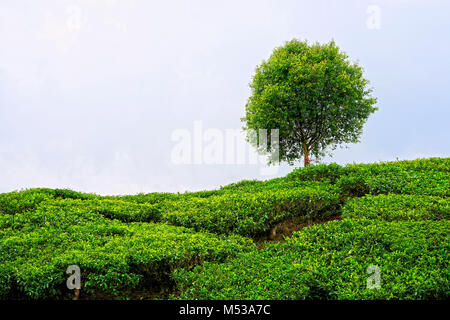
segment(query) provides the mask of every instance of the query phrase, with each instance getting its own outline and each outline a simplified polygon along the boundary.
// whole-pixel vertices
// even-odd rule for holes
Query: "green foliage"
[[[392,167],[382,166],[378,167],[368,166],[360,167],[356,168],[352,168],[347,175],[343,176],[337,180],[336,185],[342,189],[343,194],[350,196],[362,196],[366,194],[384,194],[388,193],[433,195],[437,196],[446,197],[450,196],[450,173],[438,171],[407,171],[397,167]]]
[[[324,151],[330,147],[334,149],[338,144],[358,142],[364,124],[375,108],[376,99],[372,97],[368,82],[363,76],[363,69],[356,63],[350,62],[347,55],[339,50],[334,41],[322,45],[318,43],[311,44],[294,39],[275,49],[270,58],[257,67],[250,85],[252,92],[246,105],[246,115],[242,120],[245,124],[244,129],[249,130],[249,141],[258,147],[257,140],[253,140],[251,130],[268,129],[279,129],[279,139],[280,159],[290,163],[310,153],[317,159],[324,155]],[[268,151],[258,148],[262,152]]]
[[[74,293],[66,288],[66,268],[73,263],[81,267],[83,297],[132,297],[133,291],[171,286],[177,281],[181,298],[220,299],[446,299],[450,291],[448,258],[450,167],[450,158],[431,158],[416,160],[340,166],[336,164],[311,166],[297,169],[285,177],[263,181],[246,180],[225,186],[217,190],[181,193],[154,193],[125,196],[100,196],[59,189],[34,189],[0,194],[0,298],[36,299],[57,298],[71,298]],[[325,221],[339,213],[342,205],[342,220],[304,228],[285,243],[271,244],[258,251],[253,241],[242,236],[259,237],[275,226],[286,221]],[[381,290],[366,289],[367,267],[373,263],[381,268]]]
[[[342,210],[342,215],[344,218],[365,219],[370,219],[391,221],[402,220],[433,220],[450,219],[450,199],[445,199],[438,197],[427,196],[390,194],[388,195],[367,195],[361,198],[354,198],[347,201]]]
[[[35,188],[26,190],[0,194],[0,213],[13,214],[33,210],[40,202],[50,199],[97,199],[98,195],[81,193],[66,189]]]
[[[169,282],[171,272],[176,268],[189,266],[206,260],[220,261],[241,251],[249,251],[254,247],[250,240],[236,236],[226,237],[205,233],[197,233],[192,230],[163,224],[145,223],[126,223],[105,218],[97,207],[85,206],[77,200],[61,200],[42,204],[37,210],[17,214],[12,222],[13,215],[0,215],[0,298],[14,296],[36,298],[69,297],[71,293],[65,286],[67,266],[74,264],[80,266],[84,294],[94,294],[104,292],[110,295],[126,294],[129,290],[147,285],[157,286]]]
[[[242,254],[238,258],[230,260],[222,264],[206,263],[191,270],[178,270],[175,274],[175,278],[183,292],[180,298],[187,299],[353,299],[445,299],[450,291],[448,256],[449,244],[448,239],[449,221],[414,221],[391,222],[347,219],[303,229],[285,242],[267,246],[264,250]],[[365,272],[370,265],[378,265],[381,271],[381,289],[370,289],[365,285],[369,275]]]
[[[183,196],[182,194],[168,193],[154,193],[142,194],[143,193],[135,195],[115,196],[106,196],[102,198],[105,199],[119,200],[123,201],[140,203],[155,204],[168,200],[176,200],[182,198]]]
[[[0,213],[12,215],[14,214],[32,210],[41,202],[53,198],[48,193],[44,193],[29,191],[18,192],[14,191],[9,193],[0,194]]]
[[[158,206],[144,203],[131,203],[119,200],[99,199],[94,200],[56,200],[44,202],[45,207],[53,206],[59,210],[65,210],[71,212],[78,210],[84,212],[90,212],[97,213],[107,218],[120,220],[124,222],[138,222],[159,221],[161,217],[161,212]]]
[[[389,166],[394,166],[399,167],[405,170],[416,171],[431,171],[435,172],[437,171],[450,173],[450,158],[445,158],[433,157],[431,158],[424,158],[412,160],[406,160],[391,162],[385,162],[382,164]]]
[[[323,183],[316,181],[311,181],[291,180],[284,178],[277,178],[269,180],[262,181],[256,180],[245,180],[222,187],[218,190],[218,195],[237,193],[250,193],[288,189],[313,188],[330,188],[330,184]]]
[[[290,180],[311,181],[321,181],[334,183],[337,187],[341,189],[344,197],[358,197],[368,194],[385,194],[389,193],[408,194],[421,194],[445,197],[449,196],[450,184],[450,163],[449,158],[430,158],[428,159],[422,159],[393,162],[384,162],[369,164],[350,164],[343,167],[337,164],[323,165],[313,165],[293,170],[286,178]]]
[[[229,234],[234,233],[246,236],[254,236],[267,233],[274,224],[291,217],[304,217],[309,220],[320,219],[336,214],[339,201],[339,194],[336,189],[331,186],[316,185],[302,188],[289,188],[267,189],[262,192],[252,192],[232,193],[209,197],[205,199],[201,198],[191,198],[184,201],[168,202],[163,210],[163,221],[176,225],[223,234]],[[249,185],[253,189],[255,185]]]
[[[316,165],[312,165],[295,169],[285,177],[288,179],[294,180],[309,181],[328,181],[334,183],[340,176],[344,174],[344,168],[337,164],[333,163],[328,165],[324,164]]]

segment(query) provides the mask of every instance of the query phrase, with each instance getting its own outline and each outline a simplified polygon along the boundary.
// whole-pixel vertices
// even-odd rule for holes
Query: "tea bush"
[[[58,189],[36,188],[20,191],[12,191],[14,192],[0,194],[0,213],[13,214],[22,212],[32,210],[41,202],[50,199],[97,199],[98,195],[81,193],[66,189]]]
[[[101,198],[104,199],[119,200],[129,202],[153,204],[161,204],[167,202],[178,201],[182,201],[199,198],[208,198],[212,196],[220,196],[228,194],[236,194],[260,192],[270,190],[298,188],[323,186],[325,184],[320,182],[310,181],[292,180],[284,178],[277,178],[264,181],[258,180],[245,180],[227,185],[215,190],[179,193],[153,193],[132,195],[120,196],[106,196]]]
[[[218,195],[238,193],[250,193],[279,190],[284,189],[316,188],[330,187],[330,184],[325,182],[310,181],[294,180],[287,179],[283,177],[264,181],[254,180],[245,180],[222,187],[218,190],[219,194]]]
[[[450,196],[450,173],[438,171],[423,172],[421,171],[405,171],[397,167],[380,167],[375,169],[372,167],[362,167],[357,171],[341,177],[336,181],[336,185],[341,189],[344,195],[349,197],[360,196],[367,194],[385,194],[390,193],[407,194],[430,195],[445,197]]]
[[[64,189],[39,188],[0,194],[0,299],[32,299],[71,298],[74,294],[65,287],[67,265],[77,264],[81,267],[82,287],[81,293],[84,298],[109,297],[130,298],[135,291],[160,289],[178,284],[173,298],[214,299],[449,299],[449,216],[450,158],[430,158],[416,160],[340,166],[336,164],[311,166],[294,170],[285,177],[262,181],[246,180],[224,186],[216,190],[180,193],[153,193],[122,196],[101,196]],[[340,215],[344,219],[301,229],[283,243],[266,244],[258,251],[254,242],[243,236],[259,237],[283,222],[323,222]],[[366,269],[372,264],[381,268],[381,289],[368,289]]]
[[[328,165],[324,164],[318,165],[311,165],[306,167],[294,169],[293,171],[286,176],[287,179],[309,181],[328,181],[334,184],[336,180],[344,174],[344,168],[337,164],[333,163]]]
[[[170,224],[192,228],[199,231],[208,231],[223,234],[230,234],[234,233],[246,236],[254,236],[266,233],[277,222],[294,217],[303,217],[308,220],[321,219],[336,214],[339,203],[339,193],[337,189],[331,186],[317,186],[289,189],[269,190],[262,192],[236,194],[232,193],[218,196],[212,196],[205,199],[199,198],[193,198],[184,201],[168,202],[163,210],[162,220]]]
[[[383,162],[367,164],[348,164],[344,167],[334,163],[328,164],[312,165],[305,167],[296,168],[285,177],[288,179],[292,179],[310,181],[330,181],[333,183],[342,176],[356,173],[362,170],[371,172],[373,174],[377,174],[381,172],[385,172],[391,168],[396,168],[405,171],[424,171],[443,172],[450,173],[450,158],[438,158],[433,158],[387,162]]]
[[[354,198],[347,201],[342,210],[342,216],[345,218],[351,218],[362,219],[362,218],[392,221],[399,220],[433,220],[450,219],[450,199],[445,199],[437,197],[427,196],[389,194],[391,195],[376,195],[378,196],[369,195],[359,198]]]
[[[343,167],[336,164],[310,166],[293,170],[286,178],[291,180],[314,181],[324,181],[334,183],[343,190],[342,192],[345,197],[358,197],[367,194],[403,193],[412,194],[423,194],[440,196],[445,197],[449,196],[450,184],[450,158],[431,158],[427,159],[408,160],[393,162],[385,162],[369,164],[349,164]]]
[[[157,204],[169,200],[177,200],[183,198],[183,194],[173,193],[151,193],[145,194],[141,193],[136,195],[113,196],[105,196],[101,199],[119,200],[129,202],[134,202],[142,204],[144,203],[149,204]]]
[[[346,219],[306,228],[296,234],[285,243],[273,244],[258,252],[245,253],[222,264],[206,263],[192,269],[176,270],[174,277],[183,293],[180,298],[185,299],[384,299],[447,299],[450,288],[449,277],[450,273],[448,256],[449,248],[448,234],[450,225],[448,220],[438,221],[406,221],[394,222]],[[367,288],[367,268],[371,265],[377,265],[381,271],[380,289]]]
[[[206,260],[220,261],[241,251],[254,250],[254,245],[250,240],[237,236],[224,237],[207,233],[199,233],[185,228],[153,223],[126,223],[105,218],[99,213],[82,206],[78,208],[76,200],[68,205],[63,200],[40,206],[37,210],[17,214],[14,221],[10,220],[14,216],[2,214],[0,221],[0,298],[10,297],[49,298],[69,298],[72,293],[64,286],[68,276],[65,272],[69,265],[78,265],[81,269],[83,295],[106,293],[112,296],[121,294],[123,298],[132,289],[144,286],[158,286],[169,282],[171,272],[176,268],[190,266]]]
[[[48,207],[51,206],[72,212],[75,210],[80,210],[84,212],[92,212],[97,213],[107,218],[120,220],[124,222],[136,222],[159,221],[161,217],[161,212],[158,206],[144,203],[133,203],[117,200],[102,199],[102,200],[97,199],[95,200],[53,200],[44,202],[40,205]]]
[[[386,162],[387,165],[400,167],[405,170],[416,171],[424,171],[445,172],[450,173],[450,158],[445,158],[433,157],[431,158],[424,158],[412,160],[406,160],[391,162]]]

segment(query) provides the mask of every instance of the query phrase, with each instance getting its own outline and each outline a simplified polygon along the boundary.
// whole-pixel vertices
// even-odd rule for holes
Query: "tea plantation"
[[[124,196],[102,196],[61,189],[32,189],[0,194],[0,299],[72,299],[75,293],[66,286],[68,265],[79,265],[81,272],[80,299],[356,299],[448,299],[450,294],[449,242],[450,226],[450,158],[431,158],[416,160],[340,166],[336,164],[310,166],[296,169],[285,177],[264,181],[241,181],[215,190],[179,194],[155,193]],[[373,268],[379,270],[376,287],[371,286]]]

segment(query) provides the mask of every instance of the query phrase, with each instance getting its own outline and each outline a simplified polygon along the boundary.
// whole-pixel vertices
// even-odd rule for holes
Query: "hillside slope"
[[[406,161],[340,166],[336,164],[311,166],[296,169],[285,177],[264,181],[241,181],[215,190],[180,194],[156,193],[122,196],[101,196],[60,189],[33,189],[0,194],[0,299],[71,299],[74,293],[66,288],[67,267],[74,264],[80,266],[82,281],[80,299],[113,298],[265,299],[447,299],[450,291],[449,278],[450,158],[430,158]],[[375,288],[370,287],[373,270],[379,270],[379,281]]]

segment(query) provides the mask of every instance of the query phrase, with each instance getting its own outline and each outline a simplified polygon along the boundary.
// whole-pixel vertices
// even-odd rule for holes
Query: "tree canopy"
[[[341,144],[359,142],[363,126],[370,114],[378,109],[374,106],[377,99],[371,96],[372,89],[368,87],[369,83],[363,76],[363,68],[354,62],[350,62],[347,55],[338,48],[334,41],[324,44],[315,43],[310,45],[307,41],[292,39],[283,46],[276,48],[270,57],[257,67],[250,85],[252,92],[246,104],[246,115],[241,119],[245,124],[244,129],[247,130],[249,142],[256,146],[261,153],[263,151],[256,140],[251,139],[251,133],[263,129],[279,129],[279,161],[286,161],[291,164],[304,156],[304,164],[309,165],[311,155],[317,160]],[[265,151],[273,151],[274,146],[269,144]]]

